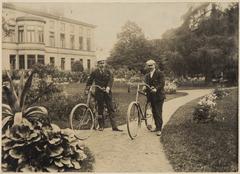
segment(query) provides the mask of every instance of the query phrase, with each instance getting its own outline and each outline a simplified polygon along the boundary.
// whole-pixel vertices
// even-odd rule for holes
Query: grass
[[[162,142],[167,156],[175,171],[178,172],[234,172],[238,171],[238,98],[237,100],[238,92],[238,88],[231,91],[229,96],[217,101],[217,108],[220,113],[217,116],[215,121],[211,123],[200,124],[192,121],[192,115],[193,109],[196,105],[199,99],[190,102],[176,111],[162,131],[161,142]]]
[[[128,107],[128,106],[130,103],[130,102],[135,100],[136,93],[136,89],[134,88],[133,87],[129,93],[128,94],[128,90],[127,85],[121,84],[116,84],[118,85],[113,86],[113,99],[117,105],[117,112],[115,113],[115,117],[118,125],[126,124],[126,115]],[[82,93],[83,93],[85,86],[85,84],[79,84],[75,83],[77,84],[72,84],[64,85],[63,88],[64,92],[71,95]],[[187,93],[179,92],[175,93],[177,94],[166,95],[166,101],[179,97],[187,95]],[[143,103],[145,101],[146,97],[145,96],[141,96],[139,97],[140,103]],[[105,127],[110,127],[109,119],[106,119],[105,123]],[[61,121],[57,121],[56,124],[60,125],[62,124]],[[64,123],[65,125],[67,124],[65,123]]]

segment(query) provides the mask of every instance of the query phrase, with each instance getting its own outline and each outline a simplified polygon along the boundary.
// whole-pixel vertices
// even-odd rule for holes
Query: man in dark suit
[[[146,63],[149,73],[146,74],[145,79],[145,83],[149,85],[151,88],[152,89],[146,88],[145,89],[145,90],[147,94],[147,98],[148,100],[151,104],[153,116],[155,122],[156,128],[156,129],[151,131],[155,132],[159,136],[161,135],[161,131],[163,122],[162,117],[162,109],[165,97],[164,87],[165,83],[164,74],[160,70],[156,69],[156,62],[153,60],[148,60]]]
[[[98,117],[99,127],[99,131],[103,131],[104,127],[104,120],[103,116],[104,108],[104,103],[105,103],[109,113],[109,117],[113,131],[123,131],[117,128],[116,122],[114,118],[114,111],[112,101],[112,94],[111,90],[113,82],[113,76],[111,72],[108,69],[107,70],[105,64],[106,66],[105,60],[99,60],[97,63],[97,69],[95,70],[91,73],[86,85],[85,92],[86,93],[88,93],[89,90],[91,85],[95,82],[95,84],[101,86],[102,89],[96,88],[95,93],[95,97],[97,102],[98,110]]]

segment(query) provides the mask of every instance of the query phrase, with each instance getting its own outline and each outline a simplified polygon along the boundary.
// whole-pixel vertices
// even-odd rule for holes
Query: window
[[[87,51],[91,51],[91,39],[89,38],[87,38]]]
[[[12,70],[16,69],[16,55],[10,55],[10,69]]]
[[[60,46],[61,48],[65,48],[65,34],[60,34]]]
[[[24,27],[23,26],[19,26],[18,29],[18,42],[21,43],[25,40],[23,39],[24,37]]]
[[[50,57],[50,64],[51,66],[55,66],[55,58],[54,57]]]
[[[91,60],[89,59],[87,59],[87,69],[90,70],[91,66]]]
[[[60,25],[60,31],[65,32],[65,25],[66,24],[62,23]]]
[[[19,69],[25,69],[25,59],[24,55],[19,55]]]
[[[82,50],[83,50],[83,37],[81,35],[79,38],[79,49]]]
[[[31,43],[35,42],[35,33],[34,26],[27,26],[27,42],[31,42]]]
[[[83,59],[80,59],[80,62],[83,66]]]
[[[27,68],[30,69],[31,69],[34,64],[36,63],[35,56],[36,55],[27,55]]]
[[[44,55],[38,55],[37,59],[37,63],[41,64],[45,64]]]
[[[49,23],[50,23],[49,26],[50,24],[50,29],[54,29],[55,27],[55,23],[52,19]]]
[[[38,27],[37,30],[37,35],[38,41],[39,43],[43,43],[44,41],[43,27]]]
[[[74,49],[74,35],[70,35],[70,48],[73,49]]]
[[[73,69],[74,59],[75,58],[71,58],[71,71]]]
[[[65,58],[61,58],[61,70],[65,70]]]
[[[51,47],[55,47],[55,37],[54,32],[50,32],[49,35],[49,43]]]

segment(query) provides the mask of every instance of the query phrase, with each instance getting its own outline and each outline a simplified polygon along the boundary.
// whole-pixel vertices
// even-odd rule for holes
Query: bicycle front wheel
[[[92,133],[92,131],[94,127],[94,119],[93,114],[90,108],[85,104],[77,104],[72,110],[70,114],[70,122],[71,130],[72,128],[75,133],[75,136],[79,139],[84,140],[88,138]]]
[[[134,139],[137,135],[139,127],[140,129],[141,123],[140,112],[138,106],[139,105],[135,102],[131,102],[128,108],[127,115],[127,126],[128,134],[131,139]]]

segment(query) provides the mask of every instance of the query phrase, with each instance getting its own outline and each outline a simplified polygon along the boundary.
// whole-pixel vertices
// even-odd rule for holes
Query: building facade
[[[14,69],[30,69],[36,63],[49,64],[54,66],[63,71],[71,71],[72,65],[75,61],[81,61],[81,62],[85,70],[90,70],[95,67],[96,63],[94,32],[96,26],[94,25],[67,18],[59,15],[55,15],[42,11],[38,11],[20,7],[9,3],[3,3],[2,15],[4,19],[3,23],[5,26],[7,32],[3,31],[2,42],[2,68],[7,70]]]

